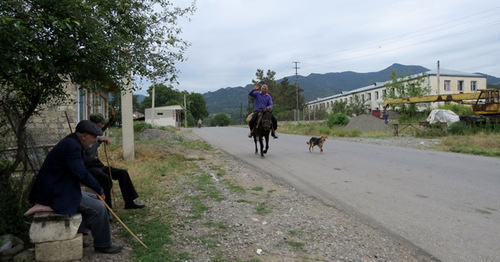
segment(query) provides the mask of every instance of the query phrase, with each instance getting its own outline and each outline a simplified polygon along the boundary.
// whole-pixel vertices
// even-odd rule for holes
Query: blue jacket
[[[95,191],[99,194],[103,194],[104,191],[98,182],[88,171],[84,166],[83,153],[83,148],[76,134],[72,133],[64,138],[50,151],[36,177],[31,196],[35,202],[44,205],[50,206],[56,213],[66,215],[77,213],[82,196],[80,183],[84,184]]]
[[[271,111],[273,108],[273,102],[271,97],[268,92],[266,95],[262,95],[261,91],[256,91],[252,89],[249,93],[249,95],[253,97],[255,101],[254,104],[254,111],[258,111],[259,110],[264,109],[268,106],[269,106]]]

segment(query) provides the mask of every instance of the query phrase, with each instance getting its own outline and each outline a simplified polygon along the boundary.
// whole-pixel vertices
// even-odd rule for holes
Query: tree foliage
[[[184,60],[184,52],[189,44],[180,38],[181,29],[176,22],[180,19],[188,16],[195,10],[194,6],[183,8],[174,7],[168,0],[116,0],[110,1],[92,0],[9,0],[0,2],[0,127],[7,125],[15,136],[17,150],[14,162],[2,166],[6,167],[0,175],[0,191],[17,189],[10,187],[9,181],[10,175],[28,155],[26,141],[26,126],[29,120],[41,105],[57,105],[67,101],[68,95],[65,91],[64,85],[70,81],[90,90],[98,86],[117,90],[124,89],[127,83],[121,81],[125,75],[150,78],[153,74],[152,65],[156,65],[155,76],[164,78],[169,81],[175,81],[178,73],[176,62]]]
[[[339,113],[348,115],[349,113],[348,107],[347,105],[347,101],[342,100],[338,100],[333,103],[331,112],[337,114]]]
[[[353,98],[351,102],[347,107],[347,115],[351,115],[352,116],[365,114],[367,113],[369,109],[369,105],[367,104],[367,100],[362,98],[360,95],[356,94],[357,95],[353,95]]]
[[[386,93],[383,97],[384,99],[393,98],[403,98],[429,95],[431,91],[430,85],[424,86],[425,78],[425,74],[420,74],[415,77],[412,77],[410,72],[407,76],[405,76],[398,78],[397,70],[391,70],[391,81],[385,84],[386,88]],[[418,109],[416,104],[397,104],[399,105],[390,106],[394,109],[396,109],[401,113],[410,116],[414,116]]]
[[[177,75],[176,62],[184,60],[183,54],[188,43],[177,37],[181,30],[175,21],[195,10],[192,6],[184,9],[173,7],[169,1],[161,0],[121,0],[111,1],[89,0],[31,0],[11,0],[0,2],[0,81],[1,114],[8,117],[3,120],[13,128],[20,149],[25,148],[24,141],[26,123],[40,105],[58,104],[68,98],[63,85],[69,81],[90,89],[97,85],[110,88],[121,88],[123,76],[129,74],[150,78],[152,74],[151,64],[161,65],[155,74],[175,81]],[[152,47],[156,47],[156,52],[151,52]],[[21,153],[17,158],[23,158]]]
[[[210,122],[210,126],[228,126],[231,122],[231,118],[228,114],[224,113],[218,113],[212,118]]]

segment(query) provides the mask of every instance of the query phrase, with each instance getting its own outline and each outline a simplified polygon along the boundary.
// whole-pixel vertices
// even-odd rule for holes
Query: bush
[[[464,115],[469,116],[474,115],[474,114],[470,106],[457,104],[453,103],[449,103],[451,104],[446,104],[439,107],[439,109],[443,109],[450,110],[457,114],[458,115]]]
[[[338,114],[328,114],[327,119],[327,126],[330,128],[340,125],[340,126],[344,126],[348,124],[349,123],[349,119],[348,118],[345,114],[341,113],[336,113]]]
[[[136,133],[140,133],[146,129],[151,129],[152,127],[152,125],[144,122],[134,122],[134,132]]]
[[[231,117],[227,114],[223,113],[219,113],[215,115],[210,122],[210,126],[228,126],[231,122]]]

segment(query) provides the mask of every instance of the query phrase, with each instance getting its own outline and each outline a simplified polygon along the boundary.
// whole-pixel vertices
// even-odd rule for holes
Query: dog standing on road
[[[306,142],[309,146],[309,152],[311,152],[311,149],[314,150],[314,146],[318,146],[320,148],[320,152],[323,152],[323,145],[326,140],[327,136],[325,135],[320,136],[322,137],[311,137],[309,141],[310,142]]]

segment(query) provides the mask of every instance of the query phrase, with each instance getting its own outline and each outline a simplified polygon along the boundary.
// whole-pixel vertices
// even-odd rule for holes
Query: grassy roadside
[[[214,150],[211,146],[200,140],[185,140],[180,137],[169,140],[135,140],[135,159],[128,161],[121,159],[121,145],[118,141],[107,148],[107,154],[112,166],[126,168],[133,177],[134,184],[140,196],[139,200],[146,204],[147,208],[136,210],[117,210],[118,215],[123,221],[148,247],[147,249],[130,236],[128,232],[122,228],[118,230],[120,238],[124,239],[133,250],[130,254],[129,261],[192,261],[199,250],[183,250],[176,241],[175,228],[187,229],[203,217],[210,207],[205,204],[206,200],[221,201],[225,199],[220,190],[214,184],[212,176],[221,181],[225,189],[242,195],[246,193],[246,189],[224,178],[227,171],[218,166],[208,166],[209,170],[204,170],[195,162],[204,160],[205,152]],[[194,236],[190,236],[190,241],[203,243],[204,248],[215,252],[217,245],[217,236],[227,230],[228,225],[221,223],[211,223],[207,222],[204,226],[208,232],[199,232]],[[119,187],[115,184],[114,195],[118,206],[123,206]],[[255,203],[255,212],[267,212],[265,203]],[[226,259],[224,254],[216,254],[217,259],[211,261],[235,261]],[[181,202],[187,203],[189,209],[185,210],[175,205]],[[238,261],[255,262],[260,259],[236,260]],[[115,220],[115,227],[121,227]],[[251,190],[259,191],[259,187]],[[99,152],[103,157],[105,152]],[[183,212],[182,217],[178,212]]]

